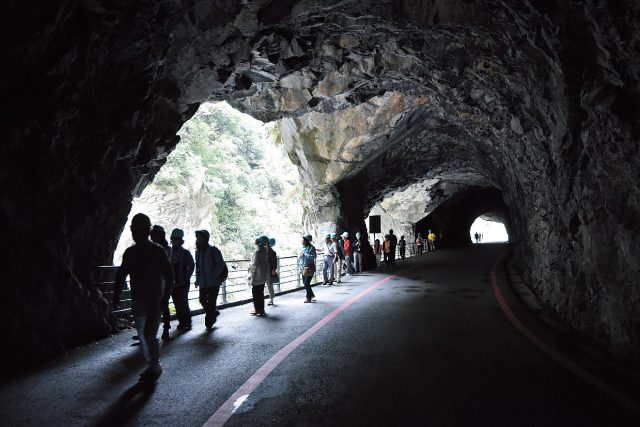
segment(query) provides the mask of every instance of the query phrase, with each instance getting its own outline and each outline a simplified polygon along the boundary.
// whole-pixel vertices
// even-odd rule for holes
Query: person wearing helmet
[[[216,307],[220,287],[223,281],[223,277],[226,265],[220,250],[216,247],[209,244],[210,233],[206,230],[199,230],[195,232],[196,238],[196,275],[195,286],[199,291],[199,300],[205,312],[205,327],[207,331],[211,331],[219,313]]]
[[[335,249],[336,255],[334,259],[334,276],[337,283],[341,283],[342,267],[342,263],[344,259],[344,252],[340,238],[336,233],[331,233],[331,239]]]
[[[405,261],[406,253],[406,242],[405,237],[403,234],[400,238],[400,240],[398,242],[399,254],[402,261]]]
[[[345,257],[345,261],[346,271],[348,275],[353,275],[354,271],[352,263],[353,257],[353,250],[351,241],[349,238],[349,233],[345,231],[342,234],[343,242],[343,246]]]
[[[268,305],[270,306],[274,304],[274,298],[275,294],[274,289],[274,283],[279,282],[278,271],[278,262],[277,253],[273,249],[276,243],[275,238],[269,238],[267,247],[269,258],[269,262],[270,274],[271,280],[267,282],[268,291],[270,299]]]
[[[431,231],[433,230],[429,230],[429,232],[427,238],[428,243],[429,251],[435,251],[436,247],[435,246],[436,238],[436,234]]]
[[[157,336],[161,313],[161,301],[164,295],[165,284],[171,284],[174,280],[174,273],[170,262],[163,248],[149,240],[151,224],[149,217],[141,213],[134,216],[131,223],[131,231],[135,244],[125,250],[122,261],[115,278],[113,303],[115,308],[120,306],[120,294],[125,282],[126,277],[130,275],[131,293],[131,309],[140,341],[140,346],[148,364],[146,369],[140,374],[140,380],[144,382],[155,382],[163,370],[160,364],[160,350]]]
[[[354,266],[355,274],[361,274],[363,267],[363,248],[364,243],[360,232],[356,232],[356,239],[353,244]]]
[[[393,266],[395,265],[396,251],[398,240],[397,242],[397,237],[394,233],[392,229],[390,229],[389,232],[390,247],[389,258],[389,264]]]
[[[188,295],[190,288],[190,281],[195,267],[194,260],[189,250],[183,247],[184,242],[183,238],[184,234],[183,230],[176,228],[171,232],[170,239],[172,247],[172,251],[171,262],[174,270],[175,280],[171,296],[173,300],[176,310],[176,314],[179,322],[177,328],[179,330],[191,330],[192,326],[192,318],[188,300]]]
[[[256,250],[253,254],[248,268],[249,276],[249,283],[252,289],[252,293],[254,308],[252,315],[262,316],[266,315],[264,308],[264,292],[265,284],[271,282],[269,259],[267,247],[269,239],[265,236],[260,236],[255,240]]]
[[[173,283],[165,283],[165,292],[161,304],[162,310],[163,332],[161,337],[164,341],[169,339],[170,321],[169,299],[171,296],[173,289]],[[163,247],[170,261],[172,257],[172,249],[167,242],[164,228],[161,226],[156,224],[151,228],[150,235],[151,241],[158,244]]]
[[[332,240],[332,234],[326,234],[325,239],[323,250],[324,254],[323,259],[323,273],[324,285],[333,285],[334,277],[334,264],[338,257],[337,250],[336,246]]]
[[[422,255],[423,253],[424,245],[424,241],[422,237],[421,233],[418,233],[416,239],[415,244],[416,242],[417,253],[418,255]]]
[[[304,303],[310,303],[314,301],[315,296],[311,287],[311,282],[316,270],[316,248],[311,244],[312,240],[312,236],[308,234],[302,237],[302,247],[298,256],[298,263],[302,276],[302,281],[306,291],[306,298]]]

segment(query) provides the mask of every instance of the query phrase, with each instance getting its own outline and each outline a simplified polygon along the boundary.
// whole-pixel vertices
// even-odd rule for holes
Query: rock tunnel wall
[[[640,355],[640,292],[636,283],[640,272],[639,107],[639,11],[634,1],[352,1],[157,1],[117,2],[94,0],[82,2],[64,1],[29,9],[15,1],[5,5],[12,17],[4,44],[0,86],[9,111],[0,118],[6,139],[0,148],[0,215],[12,253],[3,257],[4,304],[3,319],[13,364],[22,367],[50,357],[75,344],[101,337],[110,331],[107,305],[90,278],[94,266],[108,263],[133,199],[152,178],[177,142],[176,132],[204,100],[224,100],[262,120],[281,119],[284,141],[307,186],[308,212],[315,223],[362,230],[368,210],[386,195],[426,180],[499,189],[510,215],[517,263],[538,295],[576,330],[589,335],[618,354],[632,357]]]

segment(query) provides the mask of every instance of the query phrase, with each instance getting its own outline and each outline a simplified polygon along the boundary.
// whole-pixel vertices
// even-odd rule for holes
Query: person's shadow
[[[91,425],[93,427],[110,427],[125,424],[134,414],[140,410],[149,399],[155,390],[156,383],[146,383],[138,382],[123,393],[107,410],[96,422]]]

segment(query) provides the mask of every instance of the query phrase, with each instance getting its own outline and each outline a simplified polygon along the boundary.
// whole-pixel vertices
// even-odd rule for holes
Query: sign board
[[[372,215],[374,216],[369,216],[369,227],[368,232],[371,233],[381,233],[381,220],[380,215]]]

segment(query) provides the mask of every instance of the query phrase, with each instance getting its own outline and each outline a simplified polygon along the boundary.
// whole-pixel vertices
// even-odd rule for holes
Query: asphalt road
[[[195,317],[193,331],[182,333],[172,329],[172,340],[161,343],[162,376],[154,388],[142,388],[135,383],[144,364],[140,349],[131,338],[132,332],[125,332],[88,346],[81,347],[31,373],[0,386],[0,424],[4,426],[202,426],[271,357],[346,302],[375,285],[369,292],[345,307],[283,359],[229,417],[228,426],[639,426],[640,417],[556,362],[527,339],[509,322],[492,292],[490,274],[493,263],[506,250],[504,245],[482,245],[463,250],[438,251],[408,260],[389,270],[348,277],[339,286],[315,286],[316,304],[303,304],[303,291],[277,297],[266,318],[250,316],[250,305],[224,309],[213,332],[204,331],[203,316]],[[528,317],[517,304],[514,310]]]

